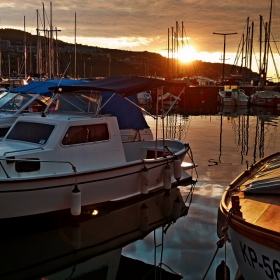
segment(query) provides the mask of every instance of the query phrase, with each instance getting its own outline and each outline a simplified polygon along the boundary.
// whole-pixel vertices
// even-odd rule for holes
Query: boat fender
[[[72,189],[71,200],[71,215],[76,216],[80,215],[81,213],[81,193],[76,183],[75,186],[73,190]]]
[[[171,169],[168,163],[167,163],[163,171],[163,185],[164,189],[171,189]]]
[[[149,221],[148,216],[148,208],[146,204],[144,202],[140,208],[140,230],[143,232],[147,232],[148,230],[148,225]]]
[[[174,220],[178,220],[176,219],[180,218],[181,210],[181,203],[179,197],[178,197],[174,200],[173,205],[172,217]]]
[[[173,162],[174,177],[178,182],[181,177],[181,160],[177,157],[176,156]]]
[[[243,216],[241,211],[239,210],[241,209],[239,196],[232,196],[231,198],[233,213],[234,215],[242,217]]]
[[[171,216],[172,212],[172,208],[171,199],[170,195],[169,190],[166,190],[163,196],[163,213],[164,217],[168,218],[169,217]]]
[[[146,167],[146,165],[141,171],[141,193],[144,194],[148,194],[149,182],[149,171]]]
[[[216,271],[216,280],[222,280],[226,279],[229,280],[230,278],[230,270],[228,266],[226,264],[224,260],[222,260],[220,264],[217,266]]]

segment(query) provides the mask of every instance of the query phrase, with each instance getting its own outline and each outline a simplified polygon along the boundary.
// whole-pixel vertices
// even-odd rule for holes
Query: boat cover
[[[246,187],[243,191],[247,192],[267,194],[280,194],[280,156],[277,156],[277,157],[268,162],[265,167],[258,172],[257,173],[254,178],[253,181],[246,185]]]
[[[26,85],[14,88],[10,90],[10,92],[17,93],[24,93],[39,94],[52,96],[52,92],[48,88],[53,87],[60,85],[67,86],[69,86],[77,84],[83,84],[88,81],[81,80],[61,79],[57,79],[53,80],[37,81],[32,81],[30,82]]]
[[[55,91],[60,90],[60,93],[65,92],[83,90],[106,91],[114,92],[119,94],[125,97],[136,94],[140,92],[154,89],[162,86],[169,87],[178,87],[182,88],[186,87],[186,82],[176,82],[153,78],[149,78],[137,76],[127,76],[125,77],[110,77],[102,79],[98,79],[84,84],[68,86],[59,86],[49,88]]]
[[[132,129],[139,130],[144,129],[149,127],[145,119],[141,110],[127,100],[116,94],[112,98],[102,109],[102,114],[109,114],[113,116],[117,117],[118,124],[120,129]],[[102,92],[102,105],[106,103],[108,99],[112,96],[113,92]],[[133,103],[138,104],[138,100],[136,94],[128,97]]]

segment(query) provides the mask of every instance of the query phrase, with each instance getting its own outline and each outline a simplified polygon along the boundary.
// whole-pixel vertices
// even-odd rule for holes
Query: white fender
[[[76,216],[80,215],[81,213],[81,193],[77,185],[75,183],[75,186],[73,190],[72,189],[71,198],[71,215]]]
[[[181,165],[181,160],[176,157],[173,162],[174,177],[177,181],[178,180],[181,178],[181,170],[182,172]]]
[[[145,166],[141,171],[141,192],[142,194],[146,194],[148,193],[149,183],[149,172],[147,168]]]

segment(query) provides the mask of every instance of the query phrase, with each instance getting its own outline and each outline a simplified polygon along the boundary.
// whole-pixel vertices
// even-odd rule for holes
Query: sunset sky
[[[179,26],[179,41],[182,42],[182,22],[184,27],[183,38],[183,45],[191,47],[186,51],[181,52],[180,57],[187,61],[194,59],[211,62],[222,62],[224,42],[224,35],[214,35],[213,32],[220,33],[239,33],[235,35],[226,36],[226,63],[233,64],[241,44],[242,34],[246,34],[246,23],[248,16],[250,27],[254,21],[254,29],[253,70],[257,71],[257,63],[259,63],[259,45],[260,15],[262,15],[264,22],[268,22],[271,0],[255,0],[239,1],[225,0],[221,1],[189,0],[133,1],[129,0],[63,1],[44,2],[31,0],[22,1],[16,0],[7,1],[2,0],[0,4],[0,28],[12,28],[24,30],[24,16],[25,18],[25,30],[35,35],[37,26],[36,9],[40,15],[40,27],[42,30],[43,14],[43,2],[46,13],[46,25],[49,30],[50,14],[52,5],[52,19],[53,27],[58,29],[58,39],[74,44],[75,12],[76,14],[76,43],[107,48],[137,51],[146,51],[166,54],[168,45],[168,28],[171,35],[172,26],[176,31],[176,20]],[[280,11],[277,7],[278,3],[273,3],[272,22],[272,31],[274,42],[279,36],[279,17]],[[275,63],[279,64],[279,55],[276,47],[272,46],[273,51],[277,52],[274,57]],[[276,77],[273,62],[270,62],[270,75]]]

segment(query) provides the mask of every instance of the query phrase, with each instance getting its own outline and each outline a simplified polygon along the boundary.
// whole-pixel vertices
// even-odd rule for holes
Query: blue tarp
[[[138,130],[140,129],[149,128],[149,127],[143,115],[141,110],[119,95],[117,94],[106,104],[102,110],[102,114],[110,114],[117,117],[118,123],[120,129],[134,129]],[[63,79],[61,80],[32,81],[27,85],[15,88],[10,91],[12,92],[33,93],[35,94],[50,95],[52,94],[49,88],[59,86],[57,85],[66,86],[84,84],[89,82],[85,80],[79,80]],[[102,92],[103,97],[102,100],[102,105],[112,96],[113,92]],[[74,99],[70,101],[79,107],[83,106],[87,106],[87,104],[81,103],[80,105],[79,100]],[[136,95],[128,97],[130,100],[137,104],[138,104],[138,100]],[[86,110],[84,107],[81,109]]]
[[[50,87],[54,87],[59,85],[66,86],[76,85],[84,83],[86,83],[86,81],[80,80],[62,79],[62,80],[56,79],[58,80],[33,81],[29,83],[29,84],[11,89],[10,92],[16,93],[20,92],[23,93],[27,93],[40,94],[44,95],[51,94],[51,92],[49,89]]]
[[[118,123],[120,129],[134,129],[138,130],[142,129],[149,128],[149,127],[145,119],[141,110],[119,95],[117,93],[104,107],[102,110],[102,114],[110,114],[117,117]],[[102,92],[103,97],[102,100],[102,105],[112,96],[112,92]],[[136,104],[138,104],[138,100],[136,95],[128,97],[130,100]]]

